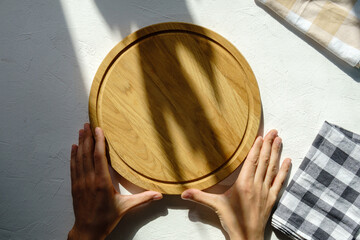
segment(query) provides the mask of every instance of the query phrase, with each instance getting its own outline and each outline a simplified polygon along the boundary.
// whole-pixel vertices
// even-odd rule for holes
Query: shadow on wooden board
[[[180,174],[185,170],[178,167],[180,159],[177,158],[169,124],[166,118],[170,114],[181,129],[189,145],[193,151],[200,152],[206,157],[210,172],[216,167],[217,161],[213,161],[218,158],[223,159],[227,158],[222,145],[219,141],[216,133],[210,119],[206,115],[205,110],[200,101],[191,84],[190,76],[181,68],[177,67],[182,65],[178,58],[169,59],[169,54],[157,54],[158,57],[154,59],[148,59],[152,56],[148,54],[150,47],[145,43],[140,43],[138,49],[139,59],[141,59],[142,78],[145,86],[148,105],[149,106],[153,124],[159,134],[158,140],[161,144],[166,157],[172,164],[174,170],[173,172],[179,175],[175,177],[179,183],[184,181],[184,176]],[[202,72],[206,74],[206,78],[209,82],[213,92],[220,106],[219,99],[219,95],[213,69],[211,63],[213,56],[213,51],[211,45],[206,41],[201,44],[197,44],[192,38],[180,38],[174,35],[171,41],[167,41],[164,47],[168,52],[176,52],[180,47],[185,48],[187,52],[192,53],[192,57],[200,66]],[[157,81],[154,81],[152,75],[155,71]],[[162,45],[153,51],[161,51]],[[200,45],[202,49],[195,49]]]

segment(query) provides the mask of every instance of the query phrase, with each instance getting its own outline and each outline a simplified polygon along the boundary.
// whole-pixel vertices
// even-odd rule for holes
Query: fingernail
[[[273,136],[278,136],[278,131],[275,129],[273,129],[272,132]]]
[[[160,194],[153,196],[153,200],[156,200],[154,201],[162,199],[162,195]]]
[[[271,131],[271,134],[274,134],[275,131],[277,134],[277,130],[275,129],[270,129],[266,131],[265,135],[269,134]]]
[[[100,134],[100,129],[101,128],[97,127],[95,129],[95,135],[98,136],[96,135]]]
[[[80,138],[83,137],[84,131],[82,128],[79,132],[79,136]]]
[[[191,199],[192,198],[192,194],[190,193],[186,193],[181,196],[183,200],[184,199]]]
[[[77,145],[75,144],[73,144],[71,150],[73,153],[76,149]]]

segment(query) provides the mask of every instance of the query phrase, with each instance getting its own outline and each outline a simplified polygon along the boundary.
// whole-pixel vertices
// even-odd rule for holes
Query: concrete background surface
[[[0,207],[0,239],[65,239],[74,221],[70,189],[69,160],[71,144],[76,142],[78,129],[88,120],[87,113],[88,96],[93,76],[102,60],[114,45],[127,35],[142,27],[159,22],[180,21],[198,24],[217,32],[234,44],[250,63],[259,84],[262,99],[264,118],[264,132],[275,127],[283,139],[283,157],[291,157],[293,161],[292,177],[325,119],[360,134],[360,71],[348,66],[324,50],[317,44],[302,35],[252,0],[176,0],[172,1],[158,0],[94,0],[88,1],[52,0],[1,0],[0,6]],[[177,196],[167,196],[161,201],[139,208],[126,215],[108,239],[226,239],[215,213],[203,206],[183,201]],[[140,190],[118,176],[113,177],[122,184],[117,185],[123,194],[133,193]],[[265,239],[288,239],[269,227]],[[218,185],[227,188],[232,182],[233,176]]]

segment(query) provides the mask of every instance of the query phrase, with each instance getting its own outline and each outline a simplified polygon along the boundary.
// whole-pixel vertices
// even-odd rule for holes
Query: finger
[[[77,145],[75,144],[73,144],[71,149],[71,153],[70,168],[72,189],[73,187],[73,186],[76,181],[76,165],[75,160],[76,162],[77,149]]]
[[[207,193],[197,189],[188,189],[183,192],[181,196],[182,199],[187,200],[193,201],[201,204],[211,208],[216,211],[219,209],[219,201],[220,195],[209,193]]]
[[[84,131],[82,128],[79,132],[79,139],[77,152],[76,159],[76,173],[77,179],[82,179],[84,175],[83,168],[83,147]]]
[[[95,175],[98,176],[103,177],[110,178],[110,176],[106,155],[105,141],[105,137],[103,132],[101,128],[97,127],[95,129],[95,142],[94,159]]]
[[[279,193],[287,176],[291,166],[291,160],[290,158],[286,158],[283,162],[279,171],[276,177],[270,190],[271,190],[276,197]]]
[[[272,145],[271,152],[270,161],[265,178],[265,182],[266,186],[270,187],[279,170],[280,153],[281,149],[281,144],[282,140],[280,137],[276,137]]]
[[[94,179],[94,174],[95,176],[94,169],[94,155],[93,157],[94,151],[94,143],[92,133],[90,128],[90,124],[86,123],[84,126],[84,136],[83,155],[83,160],[84,172],[87,183],[91,184]]]
[[[244,165],[242,169],[240,175],[239,173],[239,178],[247,179],[252,180],[254,179],[255,174],[258,163],[258,161],[263,140],[261,136],[259,136],[255,141],[244,163]]]
[[[262,183],[264,180],[265,175],[269,164],[271,154],[271,150],[272,144],[277,135],[277,131],[275,130],[271,130],[265,137],[263,143],[260,153],[258,166],[256,170],[255,176],[255,180],[254,181],[258,183]]]
[[[119,202],[120,210],[120,214],[121,216],[125,214],[130,210],[135,207],[145,203],[148,202],[155,200],[159,200],[163,197],[161,193],[153,191],[147,191],[138,194],[132,195],[117,195]]]

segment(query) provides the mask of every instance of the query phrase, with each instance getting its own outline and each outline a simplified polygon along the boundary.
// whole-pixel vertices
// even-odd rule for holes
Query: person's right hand
[[[229,190],[222,194],[214,194],[208,193],[195,189],[188,189],[182,193],[182,198],[188,200],[194,201],[210,207],[216,211],[224,228],[228,233],[231,239],[247,240],[256,239],[263,239],[266,224],[271,213],[271,211],[288,173],[291,163],[291,159],[285,159],[279,171],[279,164],[281,144],[281,138],[277,136],[277,130],[271,130],[263,140],[261,136],[257,138],[245,161],[242,169],[235,183]]]

